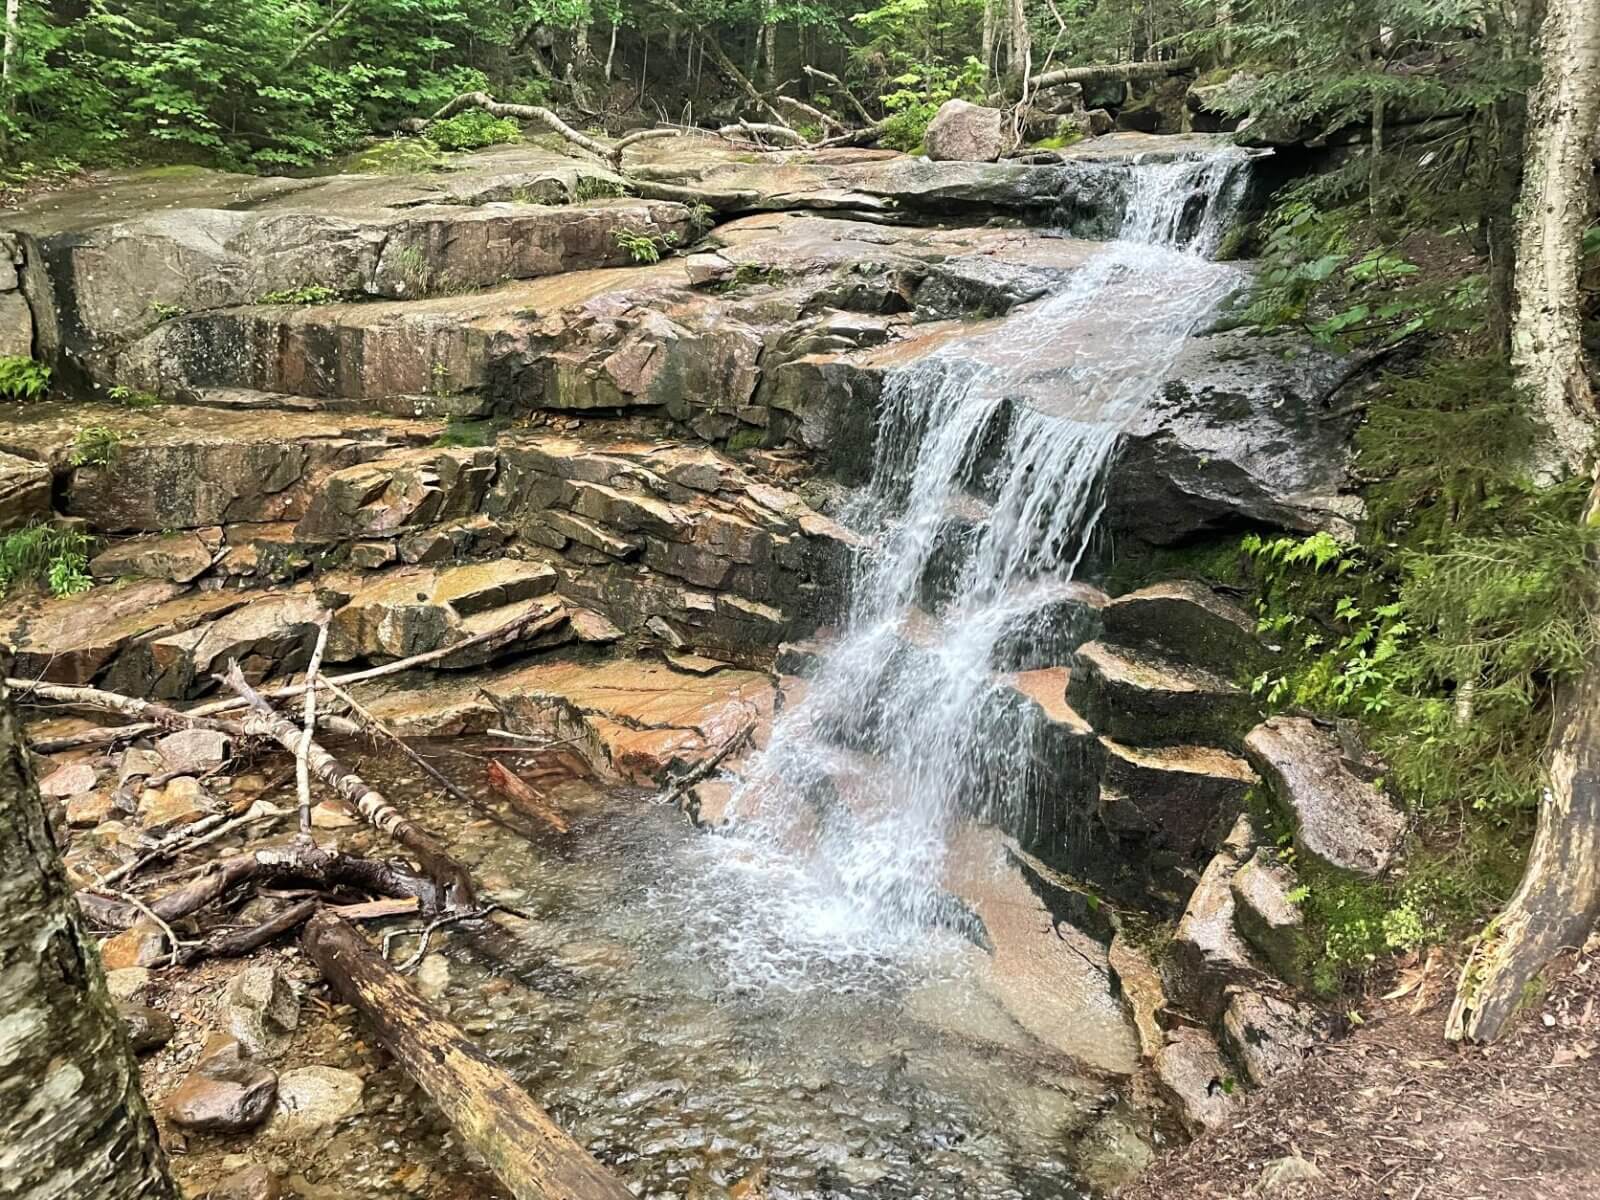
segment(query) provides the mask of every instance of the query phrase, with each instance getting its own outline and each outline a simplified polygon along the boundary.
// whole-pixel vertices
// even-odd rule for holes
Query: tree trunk
[[[326,911],[311,920],[303,937],[306,951],[338,993],[370,1022],[380,1042],[433,1100],[466,1143],[480,1155],[516,1200],[634,1200],[631,1192],[564,1131],[517,1084],[462,1033],[425,1004],[409,983],[347,922]]]
[[[1522,190],[1521,233],[1515,279],[1517,306],[1512,333],[1513,361],[1548,435],[1536,465],[1547,476],[1581,468],[1592,447],[1596,426],[1595,398],[1585,369],[1578,281],[1582,258],[1582,234],[1588,222],[1597,128],[1600,124],[1600,7],[1591,0],[1550,0],[1540,34],[1544,72],[1530,105],[1531,150]]]
[[[29,774],[9,692],[0,685],[0,1015],[0,1191],[13,1200],[176,1200],[153,1124],[139,1090],[137,1070],[106,988],[98,955],[84,933],[37,791]]]
[[[1023,81],[1023,98],[1031,91],[1029,77],[1031,70],[1031,37],[1025,0],[1008,0],[1008,27],[1007,32],[1009,48],[1008,72]]]
[[[1487,201],[1482,222],[1483,250],[1488,260],[1488,326],[1499,352],[1509,357],[1515,306],[1516,202],[1521,183],[1526,141],[1527,98],[1520,92],[1505,97],[1483,115],[1485,143],[1489,146],[1486,187]],[[1509,71],[1531,52],[1535,21],[1534,0],[1509,0],[1496,11],[1491,7],[1487,38],[1499,46],[1502,63]]]
[[[997,18],[996,7],[996,0],[984,0],[980,49],[983,75],[982,79],[986,91],[993,75]]]
[[[1530,107],[1531,152],[1522,191],[1522,228],[1516,272],[1517,309],[1513,330],[1514,363],[1550,433],[1541,465],[1552,476],[1583,466],[1595,434],[1593,396],[1585,370],[1579,304],[1579,275],[1600,110],[1600,11],[1591,0],[1550,0],[1541,34],[1544,73]],[[1524,877],[1505,910],[1489,925],[1465,965],[1445,1030],[1450,1039],[1493,1040],[1526,1000],[1530,986],[1555,954],[1583,943],[1600,914],[1600,657],[1595,657],[1582,677],[1558,688],[1546,783]],[[1600,521],[1600,479],[1597,475],[1581,520],[1587,526]]]

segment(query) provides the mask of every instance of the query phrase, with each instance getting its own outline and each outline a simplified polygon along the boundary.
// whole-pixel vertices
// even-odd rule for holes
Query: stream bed
[[[1084,1065],[1035,1040],[983,987],[987,954],[955,934],[931,929],[914,942],[857,919],[820,890],[797,861],[698,830],[647,794],[549,770],[549,756],[499,754],[500,760],[538,784],[571,822],[571,831],[532,842],[439,796],[382,754],[366,757],[361,772],[446,839],[494,899],[524,912],[438,935],[418,975],[435,1000],[567,1128],[643,1196],[669,1196],[1080,1197],[1146,1157],[1136,1117],[1120,1098],[1119,1073]],[[424,749],[463,786],[483,795],[483,762],[470,742]],[[1096,1029],[1121,1030],[1115,1003],[1103,995],[1085,1000],[1085,1060],[1091,1060]],[[813,938],[796,938],[795,909],[814,905]],[[410,954],[417,939],[401,936],[390,953],[398,961]]]

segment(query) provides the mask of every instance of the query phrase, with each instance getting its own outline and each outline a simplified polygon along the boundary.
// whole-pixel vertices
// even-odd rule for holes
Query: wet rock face
[[[1381,875],[1400,851],[1405,831],[1405,816],[1348,761],[1336,735],[1304,718],[1274,717],[1256,727],[1244,740],[1245,753],[1262,778],[1273,801],[1293,824],[1296,848],[1331,868],[1370,878]]]
[[[45,517],[51,509],[51,473],[45,465],[11,454],[0,452],[0,533]]]
[[[936,161],[994,162],[1004,150],[1004,116],[1000,110],[976,105],[956,98],[944,103],[928,126],[924,138],[924,147],[929,158]]]
[[[1356,414],[1336,415],[1327,397],[1349,368],[1339,356],[1288,338],[1249,338],[1236,334],[1215,334],[1188,342],[1163,389],[1129,427],[1107,483],[1106,526],[1154,545],[1171,545],[1205,532],[1257,526],[1347,534],[1360,509],[1348,490],[1347,460]]]

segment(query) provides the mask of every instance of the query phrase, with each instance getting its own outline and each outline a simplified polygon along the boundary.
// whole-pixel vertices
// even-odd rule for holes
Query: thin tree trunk
[[[997,17],[996,8],[996,0],[984,0],[981,39],[982,80],[986,90],[993,76]]]
[[[1527,99],[1520,91],[1501,100],[1484,114],[1485,140],[1489,147],[1486,190],[1488,199],[1482,224],[1483,249],[1488,261],[1488,326],[1500,353],[1510,356],[1515,295],[1516,231],[1516,202],[1521,183],[1526,141]],[[1491,42],[1500,46],[1503,67],[1511,69],[1530,52],[1535,20],[1533,0],[1510,0],[1494,12],[1486,33]]]
[[[1517,309],[1512,327],[1513,362],[1530,393],[1547,434],[1538,465],[1547,476],[1581,468],[1592,447],[1596,426],[1595,397],[1585,369],[1578,281],[1582,258],[1582,234],[1588,222],[1597,128],[1600,124],[1600,7],[1591,0],[1550,0],[1540,34],[1544,73],[1530,106],[1530,127],[1534,134],[1522,192],[1520,242],[1516,270]]]
[[[612,79],[615,54],[618,35],[618,22],[613,18],[607,55],[604,68],[604,78],[609,83]]]
[[[1023,100],[1030,92],[1029,79],[1031,68],[1031,32],[1029,26],[1025,0],[1008,0],[1008,35],[1009,51],[1008,72],[1023,81]]]
[[[0,1189],[9,1200],[175,1200],[176,1195],[139,1086],[137,1070],[106,988],[98,956],[85,934],[27,763],[8,690],[0,685],[0,1015]]]

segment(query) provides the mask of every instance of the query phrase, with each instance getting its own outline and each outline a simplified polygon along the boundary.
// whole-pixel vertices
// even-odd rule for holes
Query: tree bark
[[[107,992],[98,956],[85,934],[27,763],[8,690],[0,685],[0,1191],[13,1200],[175,1200],[176,1193],[138,1084],[138,1072]]]
[[[1515,280],[1517,303],[1512,335],[1513,361],[1548,435],[1535,464],[1547,477],[1581,468],[1592,449],[1596,428],[1595,398],[1584,363],[1579,286],[1583,232],[1588,222],[1597,128],[1600,124],[1600,7],[1591,0],[1550,0],[1541,30],[1543,74],[1530,105],[1531,147],[1522,190],[1520,239]]]
[[[1600,108],[1600,11],[1591,0],[1550,0],[1542,32],[1544,73],[1530,107],[1531,152],[1522,192],[1522,228],[1516,273],[1517,306],[1512,338],[1514,364],[1550,434],[1541,465],[1552,477],[1584,465],[1596,431],[1593,397],[1585,369],[1578,285]],[[1582,677],[1558,688],[1546,783],[1524,876],[1505,910],[1489,925],[1465,965],[1445,1030],[1450,1039],[1493,1040],[1523,1005],[1539,972],[1564,948],[1581,945],[1600,916],[1600,654],[1595,653]],[[1600,521],[1600,478],[1597,474],[1581,521],[1586,528]]]
[[[311,919],[303,938],[306,951],[335,989],[369,1021],[384,1047],[440,1108],[457,1132],[484,1160],[516,1200],[634,1200],[631,1192],[564,1131],[520,1087],[461,1032],[427,1005],[405,978],[379,956],[355,927],[326,911]]]

